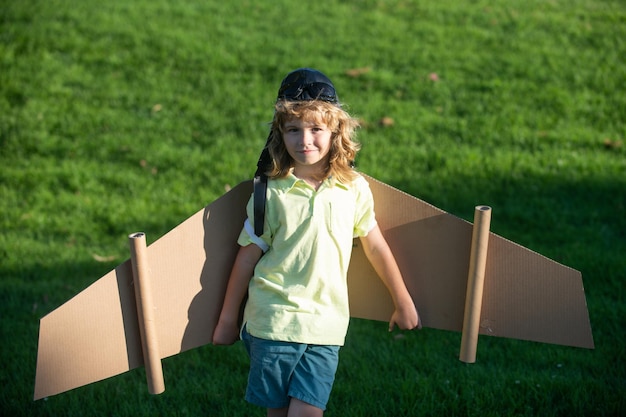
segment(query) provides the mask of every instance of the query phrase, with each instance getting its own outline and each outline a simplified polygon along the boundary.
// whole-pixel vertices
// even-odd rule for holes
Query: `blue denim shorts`
[[[334,381],[338,363],[339,346],[313,345],[262,339],[251,336],[244,328],[242,332],[242,339],[250,357],[250,369],[245,399],[250,403],[267,408],[283,408],[289,405],[290,398],[295,398],[325,411],[328,402]]]

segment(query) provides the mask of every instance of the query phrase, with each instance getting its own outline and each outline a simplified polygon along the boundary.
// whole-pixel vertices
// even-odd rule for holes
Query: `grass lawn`
[[[470,221],[476,204],[491,205],[494,232],[582,272],[596,348],[590,350],[481,336],[477,363],[469,365],[458,361],[460,334],[433,329],[388,335],[385,323],[353,320],[326,416],[626,416],[625,316],[626,310],[626,3],[616,0],[411,1],[407,0],[242,1],[2,0],[0,18],[0,334],[2,338],[0,411],[6,416],[130,416],[265,415],[243,401],[248,363],[242,345],[225,348],[206,346],[163,360],[166,393],[150,396],[143,368],[36,402],[32,401],[39,320],[127,258],[127,234],[143,230],[151,243],[237,183],[251,177],[266,137],[277,87],[285,73],[302,65],[319,68],[335,82],[340,98],[363,123],[358,138],[363,147],[356,164],[361,171]]]

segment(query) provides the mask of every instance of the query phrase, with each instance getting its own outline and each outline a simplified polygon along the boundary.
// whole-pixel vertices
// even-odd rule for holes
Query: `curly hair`
[[[326,178],[331,176],[341,182],[347,184],[351,183],[358,175],[353,168],[353,162],[360,148],[360,144],[354,140],[356,130],[359,126],[358,121],[337,105],[319,100],[299,101],[277,100],[275,107],[275,113],[271,126],[270,137],[268,148],[272,161],[271,167],[267,173],[269,178],[281,178],[287,176],[294,163],[287,151],[283,139],[283,128],[286,122],[294,118],[309,122],[325,124],[332,133],[331,145],[327,170],[320,179]]]

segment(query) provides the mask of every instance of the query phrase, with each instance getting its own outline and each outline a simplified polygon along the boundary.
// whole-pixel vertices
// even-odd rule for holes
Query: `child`
[[[267,408],[267,416],[322,416],[329,398],[338,362],[339,347],[343,345],[349,322],[347,271],[354,237],[359,237],[369,260],[389,290],[396,307],[388,328],[413,329],[420,326],[419,316],[392,254],[376,222],[371,191],[366,180],[353,170],[352,163],[359,148],[353,137],[358,124],[340,105],[332,82],[320,71],[305,68],[290,72],[281,84],[267,146],[271,160],[268,170],[266,206],[261,236],[255,234],[254,198],[248,203],[248,216],[238,241],[240,248],[231,273],[221,314],[213,335],[213,344],[233,344],[241,335],[251,359],[246,399],[250,402]],[[239,308],[248,292],[242,328],[238,327]]]

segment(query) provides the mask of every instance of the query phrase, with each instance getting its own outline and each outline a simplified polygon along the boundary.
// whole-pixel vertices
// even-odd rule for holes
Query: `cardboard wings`
[[[245,208],[252,191],[250,181],[240,184],[146,248],[143,234],[131,235],[131,259],[123,263],[64,304],[41,319],[34,399],[40,399],[113,376],[145,364],[150,391],[156,393],[164,391],[159,360],[209,343],[220,312],[228,278],[237,250],[236,241],[246,215]],[[594,348],[581,273],[487,231],[480,245],[476,244],[476,229],[469,223],[366,175],[374,196],[378,222],[395,256],[425,327],[461,331],[470,319],[474,322],[475,333],[586,348]],[[388,321],[393,310],[392,299],[366,258],[359,241],[355,239],[348,279],[351,317]],[[478,270],[480,290],[472,313],[469,299],[473,268]],[[473,255],[482,252],[482,265],[476,265]],[[482,206],[477,213],[488,211]]]

